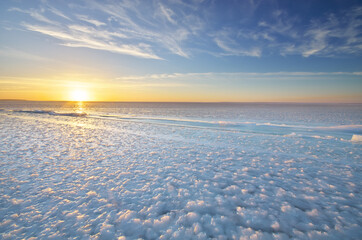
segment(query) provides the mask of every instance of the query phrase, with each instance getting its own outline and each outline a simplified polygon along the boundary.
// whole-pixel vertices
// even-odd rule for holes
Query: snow
[[[361,145],[356,143],[360,135],[349,132],[332,131],[312,129],[308,136],[297,127],[270,134],[270,129],[254,132],[225,127],[225,122],[235,122],[234,119],[222,120],[224,126],[203,126],[192,117],[192,124],[149,121],[147,117],[142,116],[142,121],[111,119],[88,115],[53,114],[58,111],[51,110],[52,114],[41,114],[29,112],[1,111],[0,116],[0,233],[2,239],[62,239],[66,238],[85,239],[321,239],[359,239],[362,234],[361,193]],[[348,123],[355,126],[360,123]]]
[[[360,135],[354,134],[352,137],[351,141],[354,142],[362,142],[362,135]]]

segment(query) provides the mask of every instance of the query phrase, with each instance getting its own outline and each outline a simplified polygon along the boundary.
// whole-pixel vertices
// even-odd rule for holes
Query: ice
[[[5,239],[72,239],[297,239],[357,239],[362,235],[361,222],[361,154],[360,135],[353,131],[360,122],[349,122],[348,132],[344,131],[345,127],[324,129],[310,128],[306,131],[302,130],[300,123],[283,123],[252,125],[256,132],[240,131],[235,126],[228,128],[227,122],[239,122],[235,119],[221,119],[218,110],[214,114],[215,120],[189,118],[193,124],[169,122],[176,117],[172,110],[163,109],[171,115],[160,125],[159,116],[146,116],[139,114],[142,120],[122,120],[92,116],[104,114],[99,112],[80,117],[29,112],[1,111],[0,119],[0,238]],[[199,122],[220,122],[222,126],[199,127]],[[192,109],[184,112],[178,119],[187,119],[194,113]],[[69,109],[49,109],[53,112],[70,113]],[[256,123],[255,119],[245,119],[245,122]],[[320,127],[322,122],[314,122],[314,126]],[[287,125],[288,133],[280,129]],[[211,117],[212,111],[207,109],[202,112],[209,112]],[[258,121],[268,123],[272,120]]]
[[[360,135],[354,134],[352,137],[351,141],[354,142],[362,142],[362,135]]]
[[[53,111],[39,110],[13,110],[14,112],[19,113],[37,114],[44,114],[58,116],[65,116],[82,117],[87,116],[87,113],[81,112],[57,112]]]

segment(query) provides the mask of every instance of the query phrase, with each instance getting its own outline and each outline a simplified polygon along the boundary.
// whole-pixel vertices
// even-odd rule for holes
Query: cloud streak
[[[124,83],[142,84],[149,83],[172,83],[196,84],[210,84],[210,82],[219,82],[234,81],[238,82],[263,80],[272,82],[281,80],[286,81],[314,81],[318,79],[320,80],[333,81],[337,80],[340,81],[345,81],[342,79],[349,78],[358,79],[362,74],[361,72],[266,72],[262,73],[254,72],[219,72],[221,73],[213,72],[207,72],[203,73],[182,73],[160,74],[153,74],[129,76],[124,76],[115,78],[115,82]]]
[[[175,14],[174,13],[171,9],[165,7],[164,5],[160,4],[159,7],[160,5],[160,9],[162,16],[164,16],[170,23],[175,24],[176,24],[176,21],[171,17]]]
[[[12,8],[8,10],[29,15],[35,21],[28,21],[23,25],[27,30],[37,32],[60,40],[61,45],[71,47],[81,47],[100,50],[149,59],[164,59],[169,53],[190,59],[196,52],[202,52],[221,57],[233,56],[252,57],[261,57],[267,55],[297,55],[305,57],[317,56],[326,57],[333,57],[337,55],[360,55],[362,51],[361,21],[362,13],[362,7],[355,8],[326,14],[309,19],[303,19],[303,16],[293,16],[284,9],[272,8],[265,15],[256,15],[263,5],[258,1],[253,1],[237,4],[227,17],[228,21],[222,21],[226,16],[219,16],[223,13],[211,4],[206,4],[202,1],[195,1],[191,4],[181,1],[150,1],[145,2],[123,0],[117,1],[108,1],[88,0],[82,5],[75,3],[64,6],[69,11],[63,11],[45,1],[38,9],[28,9]],[[89,15],[83,14],[86,9]],[[237,8],[242,9],[241,15]]]
[[[281,50],[281,55],[287,55],[296,54],[305,57],[315,56],[330,57],[338,55],[346,55],[350,54],[354,55],[358,55],[362,53],[362,37],[360,33],[362,29],[362,21],[360,20],[362,16],[362,7],[346,10],[339,14],[338,18],[336,13],[332,13],[325,15],[318,19],[311,19],[306,28],[303,28],[298,25],[296,20],[290,20],[287,25],[283,26],[281,22],[275,25],[266,26],[265,32],[272,36],[276,33],[280,34],[291,41],[280,41],[272,46],[280,48]],[[275,29],[283,29],[282,31],[278,31]]]
[[[360,33],[362,30],[362,6],[357,8],[349,9],[336,13],[332,13],[316,18],[309,19],[306,24],[300,24],[301,20],[300,17],[290,17],[288,12],[280,10],[274,11],[268,21],[261,20],[255,25],[241,25],[238,30],[231,28],[224,28],[218,31],[213,34],[215,44],[223,51],[222,55],[248,56],[259,57],[263,54],[266,55],[300,55],[304,57],[316,56],[327,57],[333,57],[339,55],[360,55],[362,52],[362,37]]]
[[[64,29],[62,29],[56,26],[50,26],[46,27],[38,25],[23,24],[28,30],[41,33],[48,36],[61,40],[63,41],[62,45],[70,47],[81,47],[99,50],[109,51],[110,52],[123,54],[130,55],[142,58],[157,59],[162,59],[153,53],[149,50],[147,45],[123,44],[117,44],[112,41],[115,37],[121,37],[124,35],[115,34],[105,31],[90,31],[93,29],[89,28],[76,26],[71,25]]]
[[[56,24],[56,22],[49,19],[42,14],[41,15],[41,11],[33,9],[28,10],[24,10],[19,8],[11,8],[7,11],[14,11],[22,13],[29,14],[30,16],[38,21],[50,24]]]
[[[106,23],[93,19],[91,19],[86,16],[82,15],[78,15],[78,17],[77,15],[78,19],[91,24],[97,26],[95,27],[105,26],[106,24]]]
[[[130,38],[153,46],[153,48],[165,48],[170,52],[177,55],[188,58],[189,54],[182,47],[183,42],[187,41],[192,32],[189,28],[192,24],[184,14],[179,14],[177,17],[178,20],[183,19],[184,22],[180,21],[177,22],[171,17],[177,14],[171,9],[159,4],[153,11],[148,8],[151,6],[142,6],[136,2],[132,2],[122,1],[117,4],[101,4],[96,1],[91,1],[91,6],[96,9],[112,17],[111,19],[119,24],[119,28],[114,29],[118,32],[124,32]],[[152,14],[152,12],[157,13],[159,14]],[[167,25],[171,22],[171,26]]]
[[[61,40],[61,45],[71,47],[83,47],[93,49],[101,50],[143,58],[154,59],[161,60],[160,53],[165,49],[171,53],[184,57],[189,58],[190,56],[181,45],[188,40],[190,35],[195,34],[195,27],[188,28],[195,19],[186,17],[183,13],[176,18],[185,17],[181,24],[173,18],[176,14],[172,9],[161,4],[155,5],[154,11],[160,14],[152,15],[148,5],[145,7],[138,3],[129,1],[109,2],[101,2],[91,0],[86,2],[88,8],[98,16],[102,17],[107,21],[103,21],[81,14],[84,6],[73,4],[69,5],[73,14],[68,16],[48,3],[47,2],[42,11],[48,11],[40,15],[41,10],[25,10],[18,8],[12,8],[8,11],[15,11],[27,14],[35,20],[42,22],[44,24],[29,22],[23,24],[27,30],[36,32]],[[53,14],[67,21],[54,21],[49,19],[45,13],[49,15]]]
[[[249,49],[243,49],[239,46],[236,45],[235,42],[230,39],[226,39],[216,38],[214,40],[218,47],[222,49],[225,52],[220,55],[239,56],[243,56],[260,57],[261,55],[261,49],[257,47],[256,47]]]

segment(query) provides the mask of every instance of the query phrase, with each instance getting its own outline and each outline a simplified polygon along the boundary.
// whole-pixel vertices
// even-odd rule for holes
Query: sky
[[[77,0],[73,1],[59,0],[1,0],[0,5],[0,99],[51,100],[132,101],[198,102],[353,102],[362,103],[362,2],[349,0],[305,0],[301,1],[279,0],[161,0]]]

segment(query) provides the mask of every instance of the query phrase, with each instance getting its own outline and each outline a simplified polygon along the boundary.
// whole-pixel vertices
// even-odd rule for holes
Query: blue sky
[[[154,101],[275,101],[362,102],[362,4],[357,1],[258,1],[254,0],[224,1],[191,0],[147,1],[98,1],[94,0],[80,1],[54,1],[6,0],[0,2],[0,98],[18,98],[64,100],[64,91],[56,95],[55,90],[71,86],[87,88],[97,100]],[[108,93],[108,97],[99,93],[96,89]]]

